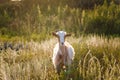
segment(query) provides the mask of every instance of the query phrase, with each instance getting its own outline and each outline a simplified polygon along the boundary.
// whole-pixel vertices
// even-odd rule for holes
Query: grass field
[[[120,4],[118,0],[99,0],[96,1],[98,2],[104,1],[103,4],[96,4],[95,0],[90,1],[86,0],[78,0],[80,1],[74,0],[69,1],[67,0],[30,0],[32,1],[26,0],[21,0],[21,2],[9,2],[12,0],[2,0],[3,2],[6,1],[6,3],[2,3],[0,0],[0,80],[67,80],[69,74],[70,80],[120,80],[120,8]],[[57,43],[57,39],[51,36],[51,32],[57,30],[63,30],[69,33],[72,33],[72,37],[67,38],[67,42],[71,43],[75,50],[75,58],[71,67],[70,71],[62,71],[59,76],[55,72],[52,62],[53,49],[55,44]],[[86,4],[83,5],[83,9],[81,5],[81,1],[85,2]],[[10,47],[6,49],[3,48],[14,45],[13,49]],[[94,6],[89,9],[90,2]],[[118,1],[119,4],[113,2]],[[89,4],[87,10],[87,2]]]
[[[47,40],[40,42],[34,41],[24,42],[24,48],[18,51],[13,51],[15,50],[8,49],[4,51],[0,51],[0,80],[65,80],[67,79],[67,75],[69,74],[71,78],[71,80],[120,80],[120,39],[119,37],[113,38],[114,37],[107,38],[102,36],[91,35],[87,36],[80,36],[79,38],[71,37],[66,40],[71,43],[73,46],[76,52],[74,61],[71,67],[71,70],[66,72],[62,71],[59,77],[57,74],[56,74],[51,60],[53,52],[52,54],[52,51],[54,46],[57,41],[57,39],[55,38],[51,38],[48,40]]]

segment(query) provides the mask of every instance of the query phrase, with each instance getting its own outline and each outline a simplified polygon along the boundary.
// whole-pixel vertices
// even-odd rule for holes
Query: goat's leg
[[[60,75],[60,70],[61,72],[60,65],[57,65],[56,68],[57,74]]]
[[[53,60],[53,62],[55,69],[58,74],[60,74],[61,68],[60,70],[61,67],[60,66],[61,60],[59,55],[57,55]]]
[[[68,71],[69,72],[71,72],[71,68],[72,64],[71,66],[72,62],[72,59],[68,59],[67,63]]]
[[[66,54],[63,58],[63,66],[62,66],[64,70],[66,70],[67,64],[67,58]]]
[[[71,73],[72,75],[71,70],[72,65],[71,65],[72,63],[72,59],[68,58],[67,61],[67,72],[68,72],[67,76],[67,80],[72,79]]]

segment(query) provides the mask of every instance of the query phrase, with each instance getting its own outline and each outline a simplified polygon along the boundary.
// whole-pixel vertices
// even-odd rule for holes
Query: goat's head
[[[64,32],[66,31],[58,31],[51,33],[58,38],[60,45],[64,45],[65,39],[67,36],[71,36],[71,34],[69,33]]]

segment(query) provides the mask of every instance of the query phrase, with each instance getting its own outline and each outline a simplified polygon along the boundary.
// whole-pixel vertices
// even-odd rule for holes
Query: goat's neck
[[[64,65],[65,65],[67,60],[67,54],[68,56],[67,52],[66,48],[67,50],[66,45],[61,46],[59,45],[60,52],[62,56],[62,60]]]
[[[65,54],[66,52],[66,46],[64,45],[59,45],[59,47],[61,54]]]

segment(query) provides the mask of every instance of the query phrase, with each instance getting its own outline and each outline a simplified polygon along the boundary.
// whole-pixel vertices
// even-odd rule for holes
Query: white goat
[[[52,58],[53,64],[55,68],[56,69],[58,74],[59,74],[62,67],[65,68],[67,65],[68,67],[69,68],[74,58],[74,53],[75,55],[74,49],[69,43],[65,41],[65,39],[67,36],[71,36],[71,34],[69,34],[63,31],[59,31],[57,32],[53,32],[52,34],[57,37],[59,42],[55,45],[53,52],[53,57]]]

